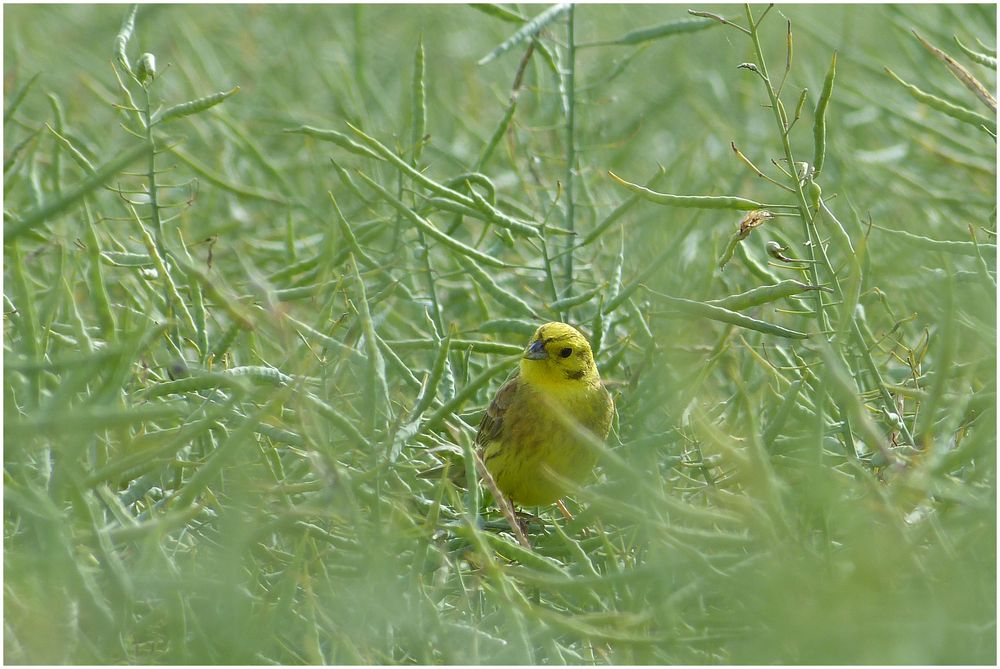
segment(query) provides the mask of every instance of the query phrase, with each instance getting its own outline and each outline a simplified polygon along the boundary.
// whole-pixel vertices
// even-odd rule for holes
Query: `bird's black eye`
[[[560,351],[560,356],[563,358],[568,358],[572,353],[573,352],[571,348],[568,347],[564,348]]]

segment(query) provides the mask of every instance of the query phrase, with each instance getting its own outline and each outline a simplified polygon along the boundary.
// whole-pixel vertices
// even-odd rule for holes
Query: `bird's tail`
[[[451,482],[460,487],[465,488],[467,484],[466,470],[462,462],[449,460],[443,464],[417,473],[418,478],[435,479],[448,478]]]

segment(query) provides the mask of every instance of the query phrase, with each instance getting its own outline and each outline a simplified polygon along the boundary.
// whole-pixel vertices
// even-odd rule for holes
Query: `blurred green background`
[[[795,195],[759,177],[736,157],[732,144],[772,179],[796,188],[761,77],[738,65],[760,61],[747,34],[710,20],[693,24],[686,5],[579,5],[484,64],[478,62],[548,8],[543,6],[387,5],[141,5],[124,51],[134,68],[148,51],[158,64],[155,80],[131,80],[114,54],[127,6],[9,5],[4,7],[4,660],[13,663],[811,663],[996,664],[996,116],[912,32],[949,54],[989,91],[995,91],[995,5],[775,5],[758,30],[767,70],[791,119],[803,88],[806,99],[788,137],[796,161],[814,162],[814,111],[835,51],[836,78],[827,113],[826,163],[817,179],[831,214],[816,217],[830,265],[816,265],[824,287],[835,272],[847,297],[824,292],[832,327],[821,332],[813,313],[817,292],[755,302],[744,315],[811,336],[799,340],[698,315],[660,294],[705,303],[785,280],[810,282],[807,263],[782,263],[766,255],[765,242],[778,240],[792,259],[818,258],[797,215],[776,217],[744,239],[723,270],[718,263],[744,212],[660,205],[633,197],[607,173],[671,194],[742,196],[794,213]],[[499,513],[445,482],[416,476],[442,459],[459,460],[486,405],[537,324],[565,319],[588,333],[619,411],[596,481],[569,500],[572,522],[546,508],[529,527],[532,549],[518,547]],[[95,182],[87,176],[140,144],[146,103],[151,113],[235,87],[240,90],[216,105],[201,104],[150,130],[156,149]],[[371,157],[375,139],[432,180],[479,202],[467,212],[390,161]],[[885,68],[929,94],[993,120],[992,130],[914,98]],[[424,232],[393,201],[506,267],[490,267]],[[742,6],[692,6],[745,25]],[[484,215],[489,206],[532,227],[526,235]],[[305,125],[344,133],[335,141],[287,131]],[[854,321],[861,345],[838,326]]]

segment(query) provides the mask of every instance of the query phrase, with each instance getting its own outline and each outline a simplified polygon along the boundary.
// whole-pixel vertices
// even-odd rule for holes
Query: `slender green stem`
[[[156,243],[158,251],[164,255],[162,224],[159,211],[158,197],[155,179],[156,170],[155,161],[155,147],[151,119],[149,92],[144,86],[143,90],[145,99],[142,114],[146,135],[146,139],[150,147],[148,166],[149,194],[150,204],[150,219],[153,224]]]
[[[755,21],[749,4],[745,4],[745,11],[748,22],[749,34],[757,60],[757,71],[765,85],[787,163],[798,208],[809,244],[810,262],[807,267],[812,285],[819,285],[819,274],[816,265],[816,249],[822,242],[817,233],[803,188],[802,180],[795,178],[795,164],[785,123],[780,112],[779,100],[769,78],[758,32],[759,21]],[[814,312],[819,332],[825,332],[830,329],[825,312],[821,291],[815,291]],[[821,442],[826,425],[823,420],[823,401],[818,401],[817,406],[817,415]],[[849,424],[845,419],[845,438],[852,451],[854,442],[849,430]],[[840,411],[841,415],[846,416],[847,411]]]
[[[429,294],[431,305],[431,315],[438,331],[436,333],[438,337],[443,337],[445,332],[442,312],[436,292],[436,285],[433,268],[430,259],[430,249],[426,241],[423,231],[418,229],[418,235],[420,247],[420,252],[423,257],[423,263],[427,281],[427,289]]]
[[[576,53],[575,34],[575,5],[570,5],[567,14],[567,51],[565,67],[563,74],[564,102],[566,118],[566,160],[565,193],[566,200],[565,213],[565,228],[571,232],[575,230],[574,191],[574,176],[576,165],[575,136],[575,57]],[[569,295],[573,281],[573,255],[574,235],[567,235],[566,240],[567,247],[564,261],[565,289]]]
[[[835,298],[842,302],[843,296],[836,273],[821,241],[815,222],[816,211],[809,206],[804,187],[805,181],[794,177],[793,171],[794,191],[800,216],[804,224],[806,234],[811,243],[809,250],[811,262],[808,269],[812,283],[818,286],[820,282],[817,265],[823,264],[834,285]],[[760,21],[754,21],[750,5],[746,3],[745,10],[749,25],[750,36],[757,59],[757,67],[765,86],[782,142],[785,158],[790,168],[794,170],[795,163],[787,131],[787,127],[777,95],[769,79],[757,29]],[[855,318],[852,313],[850,333],[876,383],[887,411],[894,411],[894,405]],[[815,314],[820,332],[830,331],[829,320],[825,310],[821,291],[815,291]],[[904,439],[910,444],[914,444],[912,435],[904,423],[901,428]],[[850,427],[845,417],[845,437],[854,440],[850,435]],[[817,248],[822,261],[817,263]],[[838,355],[844,356],[838,347]],[[846,418],[846,412],[841,412]]]
[[[147,141],[149,147],[148,168],[148,190],[150,218],[153,227],[154,239],[157,250],[161,258],[167,261],[167,254],[165,249],[163,228],[158,198],[158,189],[156,179],[156,147],[154,141],[149,90],[148,86],[143,86],[144,104],[141,113]],[[174,313],[174,308],[172,296],[169,286],[169,277],[163,277],[163,287],[166,315],[171,320]],[[180,350],[181,340],[179,324],[175,323],[170,330],[170,335],[176,348]]]
[[[811,241],[809,251],[812,262],[809,267],[810,279],[815,286],[819,284],[815,250],[821,241],[816,231],[801,180],[794,179],[794,168],[795,164],[785,126],[780,114],[778,98],[769,78],[757,28],[759,23],[754,20],[750,5],[746,3],[745,10],[748,21],[750,37],[757,60],[758,71],[764,83],[782,143],[785,158],[793,176],[793,191],[797,201],[797,207],[804,225],[807,238]],[[830,329],[825,315],[821,292],[817,291],[815,298],[815,311],[818,327],[821,332]]]
[[[552,296],[552,301],[556,302],[560,297],[555,278],[555,272],[553,268],[552,258],[549,254],[547,225],[549,217],[558,205],[558,198],[556,198],[548,210],[539,229],[541,237],[539,241],[543,263],[543,266]],[[560,311],[558,315],[560,320],[565,320],[564,316]]]

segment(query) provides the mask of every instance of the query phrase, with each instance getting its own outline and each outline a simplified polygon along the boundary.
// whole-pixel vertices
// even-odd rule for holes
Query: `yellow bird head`
[[[522,378],[529,383],[541,385],[554,386],[566,389],[601,383],[588,340],[571,325],[559,322],[550,322],[539,327],[527,345],[520,363],[520,373]]]

